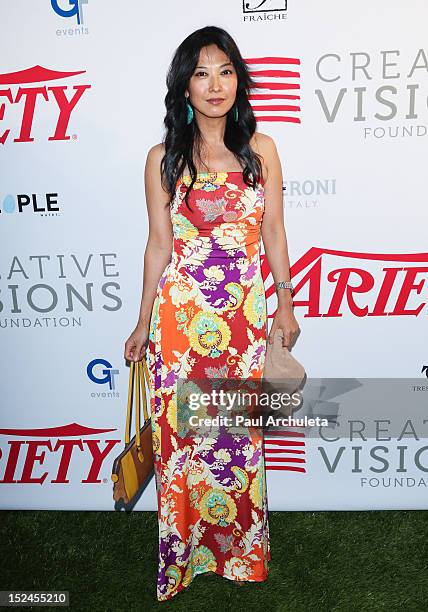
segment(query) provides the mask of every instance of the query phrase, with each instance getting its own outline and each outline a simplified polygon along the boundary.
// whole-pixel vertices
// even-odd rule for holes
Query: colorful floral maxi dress
[[[171,208],[173,231],[172,256],[160,279],[152,312],[146,357],[150,375],[150,398],[159,526],[159,562],[157,597],[159,601],[168,600],[190,584],[196,575],[211,571],[231,580],[260,582],[267,579],[270,552],[267,495],[262,434],[252,433],[246,437],[224,433],[216,437],[182,438],[177,423],[177,407],[180,401],[177,380],[216,377],[220,379],[261,379],[266,349],[267,307],[260,265],[261,220],[264,212],[264,186],[260,182],[255,190],[245,184],[242,171],[218,173],[200,173],[189,195],[190,212],[183,198],[191,179],[187,174],[178,180]]]

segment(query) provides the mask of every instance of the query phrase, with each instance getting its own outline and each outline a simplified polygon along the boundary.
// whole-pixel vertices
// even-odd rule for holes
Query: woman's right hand
[[[124,356],[126,360],[137,362],[143,359],[145,350],[148,343],[149,333],[149,324],[138,323],[136,327],[127,340],[125,346]]]

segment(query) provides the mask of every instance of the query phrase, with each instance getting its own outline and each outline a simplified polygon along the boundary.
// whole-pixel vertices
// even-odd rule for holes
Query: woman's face
[[[189,99],[193,107],[203,115],[211,118],[224,116],[232,107],[235,101],[238,81],[236,71],[232,63],[227,55],[214,44],[201,49],[197,65],[190,79],[185,95],[189,95]]]

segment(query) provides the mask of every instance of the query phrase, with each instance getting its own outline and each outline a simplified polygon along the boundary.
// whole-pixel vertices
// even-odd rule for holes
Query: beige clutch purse
[[[272,344],[267,342],[264,368],[263,375],[263,384],[264,388],[267,393],[276,392],[293,394],[297,391],[306,373],[302,364],[292,356],[288,348],[282,346],[283,336],[283,330],[277,329],[274,335],[274,340]]]

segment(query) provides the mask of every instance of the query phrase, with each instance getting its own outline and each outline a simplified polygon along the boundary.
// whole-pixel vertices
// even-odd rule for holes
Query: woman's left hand
[[[271,345],[273,343],[274,335],[277,329],[282,329],[283,333],[283,347],[289,346],[293,337],[300,329],[297,321],[294,315],[292,303],[284,305],[279,305],[275,314],[269,334],[268,341]]]

